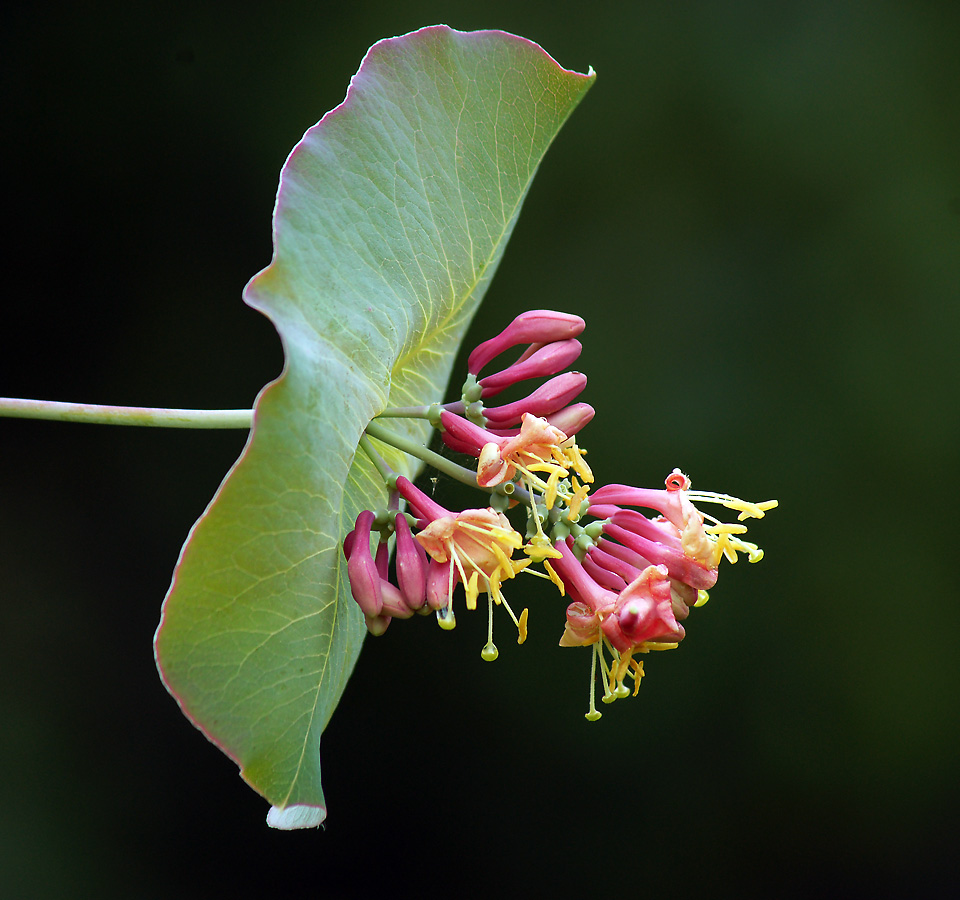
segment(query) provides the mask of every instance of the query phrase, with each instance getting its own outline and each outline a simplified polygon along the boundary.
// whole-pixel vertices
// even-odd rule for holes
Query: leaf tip
[[[272,806],[267,815],[266,821],[269,826],[281,830],[291,830],[318,827],[325,821],[327,812],[325,806],[293,805],[283,808]]]

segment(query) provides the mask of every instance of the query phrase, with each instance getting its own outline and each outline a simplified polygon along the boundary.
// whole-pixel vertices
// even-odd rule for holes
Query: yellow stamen
[[[532,470],[519,465],[514,466],[522,473],[530,491],[534,493],[538,491],[542,493],[547,490],[547,484],[532,471]]]
[[[531,463],[526,471],[530,472],[547,473],[549,474],[558,473],[565,477],[568,475],[568,469],[561,465],[537,459],[536,463]]]
[[[486,661],[494,661],[498,656],[498,651],[493,641],[493,599],[488,595],[488,640],[481,652],[481,657]]]
[[[491,540],[491,547],[494,541],[504,543],[514,548],[519,548],[522,544],[522,538],[518,532],[512,529],[505,529],[498,526],[481,526],[468,522],[459,522],[457,527],[467,530],[473,531]]]
[[[528,610],[525,608],[519,620],[508,603],[505,598],[501,597],[501,602],[517,628],[519,633],[518,643],[523,643],[527,635],[527,620]]]
[[[512,562],[512,566],[513,576],[527,569],[528,566],[534,562],[530,559],[520,559]]]
[[[597,657],[599,650],[595,644],[592,654],[590,691],[588,712],[584,716],[589,721],[596,721],[603,715],[596,709],[595,702],[596,667]]]
[[[498,604],[502,602],[501,581],[502,569],[498,568],[488,577],[488,597]]]
[[[756,503],[740,499],[727,494],[721,494],[712,492],[688,491],[686,496],[693,502],[703,501],[721,504],[725,507],[739,512],[738,520],[742,521],[747,518],[763,518],[765,512],[778,507],[778,500],[763,501]]]
[[[610,653],[615,662],[617,656],[617,652],[604,637],[599,643],[598,648],[598,656],[604,673],[601,682],[604,692],[602,702],[610,704],[617,699],[615,695],[608,685],[608,681],[612,676],[611,670],[607,665],[603,652],[604,646]]]

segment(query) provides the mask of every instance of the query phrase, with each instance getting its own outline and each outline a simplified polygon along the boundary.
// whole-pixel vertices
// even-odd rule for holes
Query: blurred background
[[[157,679],[150,642],[182,541],[243,446],[243,433],[123,429],[0,419],[0,895],[14,897],[389,896],[823,896],[949,896],[960,884],[955,843],[960,824],[957,548],[951,525],[960,452],[960,103],[960,5],[948,2],[665,3],[367,2],[332,5],[286,0],[274,3],[95,3],[5,10],[0,31],[0,195],[9,229],[3,247],[0,395],[135,405],[243,408],[282,367],[279,342],[270,324],[239,301],[244,283],[271,260],[270,219],[280,166],[304,130],[340,102],[368,44],[439,21],[460,29],[501,28],[536,40],[566,68],[596,67],[599,78],[546,157],[468,346],[494,333],[524,308],[554,307],[587,317],[582,367],[599,417],[581,439],[602,479],[655,486],[677,465],[700,487],[782,504],[750,532],[767,552],[762,565],[727,567],[679,651],[650,659],[640,697],[605,708],[600,723],[585,722],[590,653],[558,648],[563,602],[530,589],[531,637],[521,651],[500,627],[500,660],[483,664],[484,616],[465,617],[451,634],[418,617],[368,642],[321,748],[329,816],[325,831],[277,833],[263,824],[267,806],[182,716]],[[456,487],[441,481],[437,498],[458,503]]]

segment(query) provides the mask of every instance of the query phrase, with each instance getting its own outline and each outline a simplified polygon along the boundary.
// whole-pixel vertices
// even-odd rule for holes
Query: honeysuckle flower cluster
[[[497,336],[479,345],[470,354],[460,400],[386,411],[370,424],[360,444],[385,480],[390,496],[388,509],[363,511],[342,544],[352,593],[372,634],[382,635],[393,619],[433,613],[442,629],[455,628],[454,596],[462,584],[466,610],[476,610],[481,594],[487,598],[487,640],[480,655],[490,662],[499,656],[493,637],[494,609],[501,606],[516,628],[521,645],[527,637],[528,608],[517,614],[505,597],[505,585],[522,574],[550,579],[568,603],[559,646],[591,648],[591,683],[587,720],[601,718],[595,703],[598,676],[604,703],[637,693],[644,673],[642,655],[679,646],[690,610],[706,603],[723,557],[735,564],[740,554],[755,563],[764,555],[757,545],[744,539],[747,518],[762,518],[778,501],[750,503],[728,495],[693,490],[688,476],[674,468],[659,490],[612,483],[594,489],[595,478],[575,437],[594,418],[594,408],[577,400],[586,385],[586,376],[567,369],[579,358],[584,321],[578,316],[539,309],[522,314]],[[486,505],[457,511],[447,510],[384,462],[371,439],[391,445],[482,491]],[[389,431],[390,417],[416,417],[430,420],[447,449],[472,459],[469,468]],[[487,404],[506,389],[530,380],[540,382],[523,399],[500,405]],[[725,522],[699,509],[697,503],[718,505],[737,513],[737,522]],[[524,347],[514,361],[485,376],[482,371],[516,347]],[[391,540],[396,544],[391,576]]]

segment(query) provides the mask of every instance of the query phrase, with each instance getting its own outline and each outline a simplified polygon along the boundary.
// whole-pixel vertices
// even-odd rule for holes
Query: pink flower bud
[[[374,513],[368,510],[358,516],[347,566],[352,595],[365,615],[375,617],[379,615],[383,605],[381,589],[381,576],[369,548],[371,529],[374,519]]]
[[[342,546],[345,559],[349,560],[350,555],[354,544],[356,534],[355,530],[351,530],[345,537]]]
[[[381,586],[383,603],[382,608],[381,615],[399,618],[409,618],[413,615],[414,611],[407,603],[401,591],[395,586],[388,582],[382,582]]]
[[[468,359],[468,371],[475,376],[494,358],[509,348],[522,344],[543,344],[570,339],[579,335],[585,327],[583,319],[578,316],[544,310],[536,310],[523,313],[515,318],[512,323],[497,336],[480,344],[473,350]]]
[[[549,423],[565,433],[569,438],[580,432],[594,417],[595,411],[591,405],[582,402],[569,405],[561,410],[545,417]]]
[[[604,559],[611,556],[620,560],[638,572],[650,565],[650,562],[634,551],[615,542],[602,537],[597,546],[605,555]],[[636,575],[632,575],[630,579],[625,579],[629,582]]]
[[[578,358],[582,350],[581,342],[573,339],[546,344],[524,355],[512,365],[501,371],[487,376],[480,380],[483,398],[491,397],[522,380],[541,378],[554,375],[564,370]]]
[[[389,625],[391,620],[390,616],[381,615],[373,616],[365,615],[365,621],[368,631],[374,636],[381,636],[386,630]]]
[[[379,574],[382,580],[386,581],[389,576],[389,545],[385,542],[381,541],[378,545],[375,557],[375,563]]]
[[[414,610],[422,608],[426,600],[426,554],[421,545],[414,539],[405,515],[398,513],[395,520],[396,548],[396,569],[398,585],[407,604]]]
[[[595,417],[595,409],[587,403],[574,403],[557,412],[544,417],[549,424],[561,431],[568,437],[572,437],[586,426]],[[518,436],[521,430],[517,428],[497,428],[491,427],[486,430],[500,438],[513,438]],[[611,514],[615,507],[610,506]]]
[[[484,415],[491,426],[496,428],[513,426],[520,422],[525,412],[537,417],[545,417],[562,409],[581,393],[586,385],[587,377],[581,373],[569,372],[550,379],[526,398],[500,407],[484,409]]]
[[[451,569],[454,563],[452,558],[443,563],[439,563],[432,559],[428,562],[426,582],[426,602],[431,610],[440,610],[445,608],[450,604],[451,594]]]
[[[482,449],[487,443],[497,441],[497,436],[491,432],[478,426],[464,418],[444,409],[439,417],[444,430],[440,435],[445,444],[455,451],[478,457]]]

